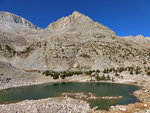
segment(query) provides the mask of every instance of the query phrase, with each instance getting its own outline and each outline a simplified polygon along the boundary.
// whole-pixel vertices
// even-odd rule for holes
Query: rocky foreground
[[[52,98],[37,100],[27,100],[14,104],[1,105],[0,108],[0,113],[86,113],[90,111],[90,107],[89,104],[83,101],[75,99],[69,98],[65,98],[59,97],[61,98]]]

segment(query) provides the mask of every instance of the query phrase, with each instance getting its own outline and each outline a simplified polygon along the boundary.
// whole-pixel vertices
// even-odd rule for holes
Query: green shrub
[[[141,72],[141,68],[137,66],[135,72],[136,74],[140,74]]]
[[[110,80],[110,76],[108,74],[107,76],[107,80]]]
[[[112,82],[114,82],[115,78],[113,76],[112,78]]]
[[[84,54],[84,53],[79,56],[81,57],[89,58],[91,57],[87,54]]]
[[[59,77],[60,76],[57,75],[53,76],[53,79],[58,79]]]
[[[107,68],[103,70],[103,73],[109,73],[109,69]]]
[[[98,81],[102,79],[99,78],[101,77],[97,75],[96,77],[95,75],[95,79]]]
[[[6,45],[7,50],[10,52],[12,51],[12,48],[10,46]]]
[[[115,75],[117,77],[121,76],[116,72]]]
[[[130,74],[131,75],[133,75],[133,71],[131,69]]]
[[[104,74],[102,75],[104,76],[100,77],[100,80],[107,80]]]
[[[147,75],[150,76],[150,71],[149,72],[148,70]]]

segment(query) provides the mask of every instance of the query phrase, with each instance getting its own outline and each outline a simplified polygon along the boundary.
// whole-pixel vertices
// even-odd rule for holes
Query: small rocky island
[[[95,94],[90,92],[88,93],[79,92],[81,93],[62,93],[61,96],[68,97],[72,97],[72,98],[86,100],[86,101],[89,100],[99,100],[103,99],[108,100],[120,99],[123,97],[121,96],[105,96],[101,97],[103,96],[98,96]]]

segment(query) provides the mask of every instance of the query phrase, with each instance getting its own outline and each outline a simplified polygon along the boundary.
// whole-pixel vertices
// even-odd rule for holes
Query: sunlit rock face
[[[8,12],[0,11],[0,23],[6,26],[3,27],[9,27],[11,23],[13,26],[13,24],[16,25],[17,23],[18,27],[21,27],[18,25],[22,25],[22,27],[34,29],[39,30],[40,28],[35,25],[34,25],[30,22],[24,18],[16,15]]]
[[[47,28],[48,29],[54,31],[64,31],[64,32],[68,31],[72,32],[70,31],[77,31],[82,33],[87,32],[85,33],[90,32],[93,31],[91,32],[95,31],[93,30],[98,31],[99,28],[99,31],[104,32],[110,33],[114,33],[114,32],[105,26],[96,22],[95,22],[87,16],[86,16],[83,14],[76,11],[74,12],[70,15],[66,17],[63,17],[57,21],[50,24]]]

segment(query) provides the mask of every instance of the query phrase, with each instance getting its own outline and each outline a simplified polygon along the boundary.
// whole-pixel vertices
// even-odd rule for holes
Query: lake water
[[[138,102],[138,100],[134,95],[133,97],[132,92],[137,90],[140,88],[134,87],[136,86],[117,84],[105,83],[97,83],[91,82],[93,83],[52,83],[39,85],[23,87],[16,88],[12,88],[5,90],[0,91],[0,104],[5,103],[10,103],[15,101],[19,101],[27,99],[39,99],[58,96],[62,93],[67,92],[86,92],[84,93],[90,92],[95,93],[99,96],[123,96],[123,98],[119,100],[90,100],[89,102],[92,107],[98,106],[100,110],[101,109],[108,109],[111,105],[122,104],[127,104],[131,103]]]

